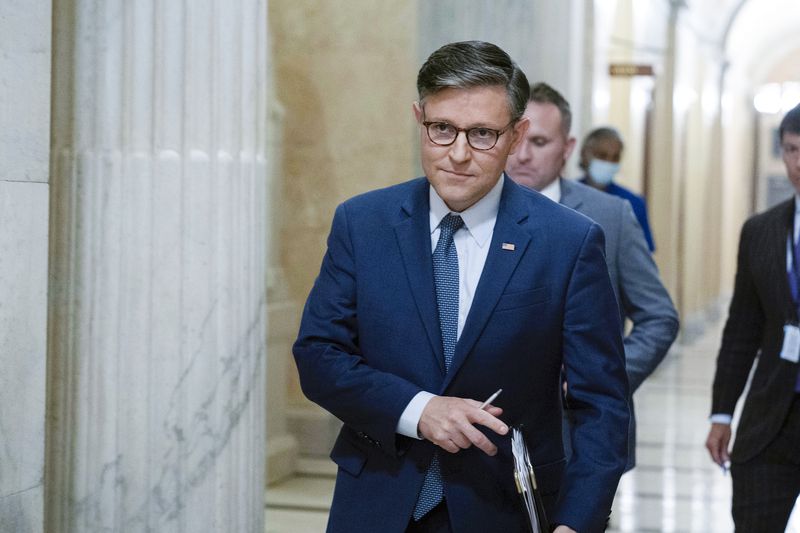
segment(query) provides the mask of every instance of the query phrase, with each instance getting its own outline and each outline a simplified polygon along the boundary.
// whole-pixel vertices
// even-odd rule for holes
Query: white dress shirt
[[[484,197],[467,209],[459,213],[450,210],[433,187],[429,187],[431,246],[431,251],[435,250],[440,234],[439,223],[449,213],[458,214],[465,223],[453,236],[457,252],[459,265],[459,305],[457,339],[459,339],[470,310],[477,286],[487,258],[495,224],[505,177],[502,174],[497,183]],[[427,404],[435,395],[426,391],[421,391],[411,400],[402,414],[397,426],[396,432],[414,438],[421,438],[418,433],[418,425],[422,412]]]
[[[560,188],[561,178],[557,177],[555,180],[543,188],[540,193],[556,203],[560,203],[561,195],[561,186]]]
[[[786,268],[787,274],[791,272],[793,263],[792,254],[792,245],[797,243],[798,236],[800,235],[800,199],[797,194],[794,196],[795,206],[793,229],[793,234],[788,236],[786,246]],[[711,415],[710,420],[712,423],[727,424],[731,424],[732,418],[732,414],[716,413]],[[794,235],[794,244],[791,240]]]

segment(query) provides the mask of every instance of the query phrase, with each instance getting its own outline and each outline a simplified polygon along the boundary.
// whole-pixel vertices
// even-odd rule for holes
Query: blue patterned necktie
[[[453,234],[464,225],[460,216],[448,214],[442,220],[439,226],[440,234],[438,242],[433,254],[434,279],[446,370],[449,370],[454,354],[457,338],[459,299],[459,269],[457,251],[453,241]],[[443,483],[437,450],[433,456],[425,477],[413,514],[414,520],[419,520],[443,500]]]

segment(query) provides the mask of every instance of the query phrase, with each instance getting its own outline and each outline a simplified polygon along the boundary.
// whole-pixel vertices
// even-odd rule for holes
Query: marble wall
[[[0,532],[31,533],[43,531],[47,300],[47,267],[50,98],[50,2],[41,0],[4,0],[0,5],[0,163],[0,296],[0,424]]]
[[[411,179],[416,174],[416,135],[411,106],[415,98],[416,58],[416,2],[407,1],[387,3],[360,0],[344,3],[319,2],[314,0],[270,0],[269,14],[276,84],[274,97],[283,108],[282,156],[274,185],[282,200],[278,208],[283,216],[274,219],[277,240],[276,247],[284,282],[269,305],[280,312],[270,329],[270,347],[280,352],[270,355],[270,368],[283,372],[282,395],[270,391],[270,442],[275,437],[281,445],[289,440],[271,429],[288,417],[288,427],[297,438],[302,452],[327,455],[339,424],[335,419],[305,399],[300,389],[290,349],[296,335],[300,312],[319,269],[335,205],[357,193]],[[273,406],[286,405],[283,413]]]

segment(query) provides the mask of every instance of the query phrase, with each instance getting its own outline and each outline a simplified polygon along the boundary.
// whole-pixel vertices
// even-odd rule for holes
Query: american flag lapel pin
[[[507,243],[503,242],[501,248],[504,250],[510,251],[514,251],[515,249],[515,244],[511,243]]]

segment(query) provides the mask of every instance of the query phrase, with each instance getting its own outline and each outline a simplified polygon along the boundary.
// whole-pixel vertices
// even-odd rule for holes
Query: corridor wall
[[[44,460],[46,381],[47,284],[50,112],[51,2],[31,0],[26,2],[0,2],[0,318],[0,530],[18,533],[39,533],[44,531]]]

